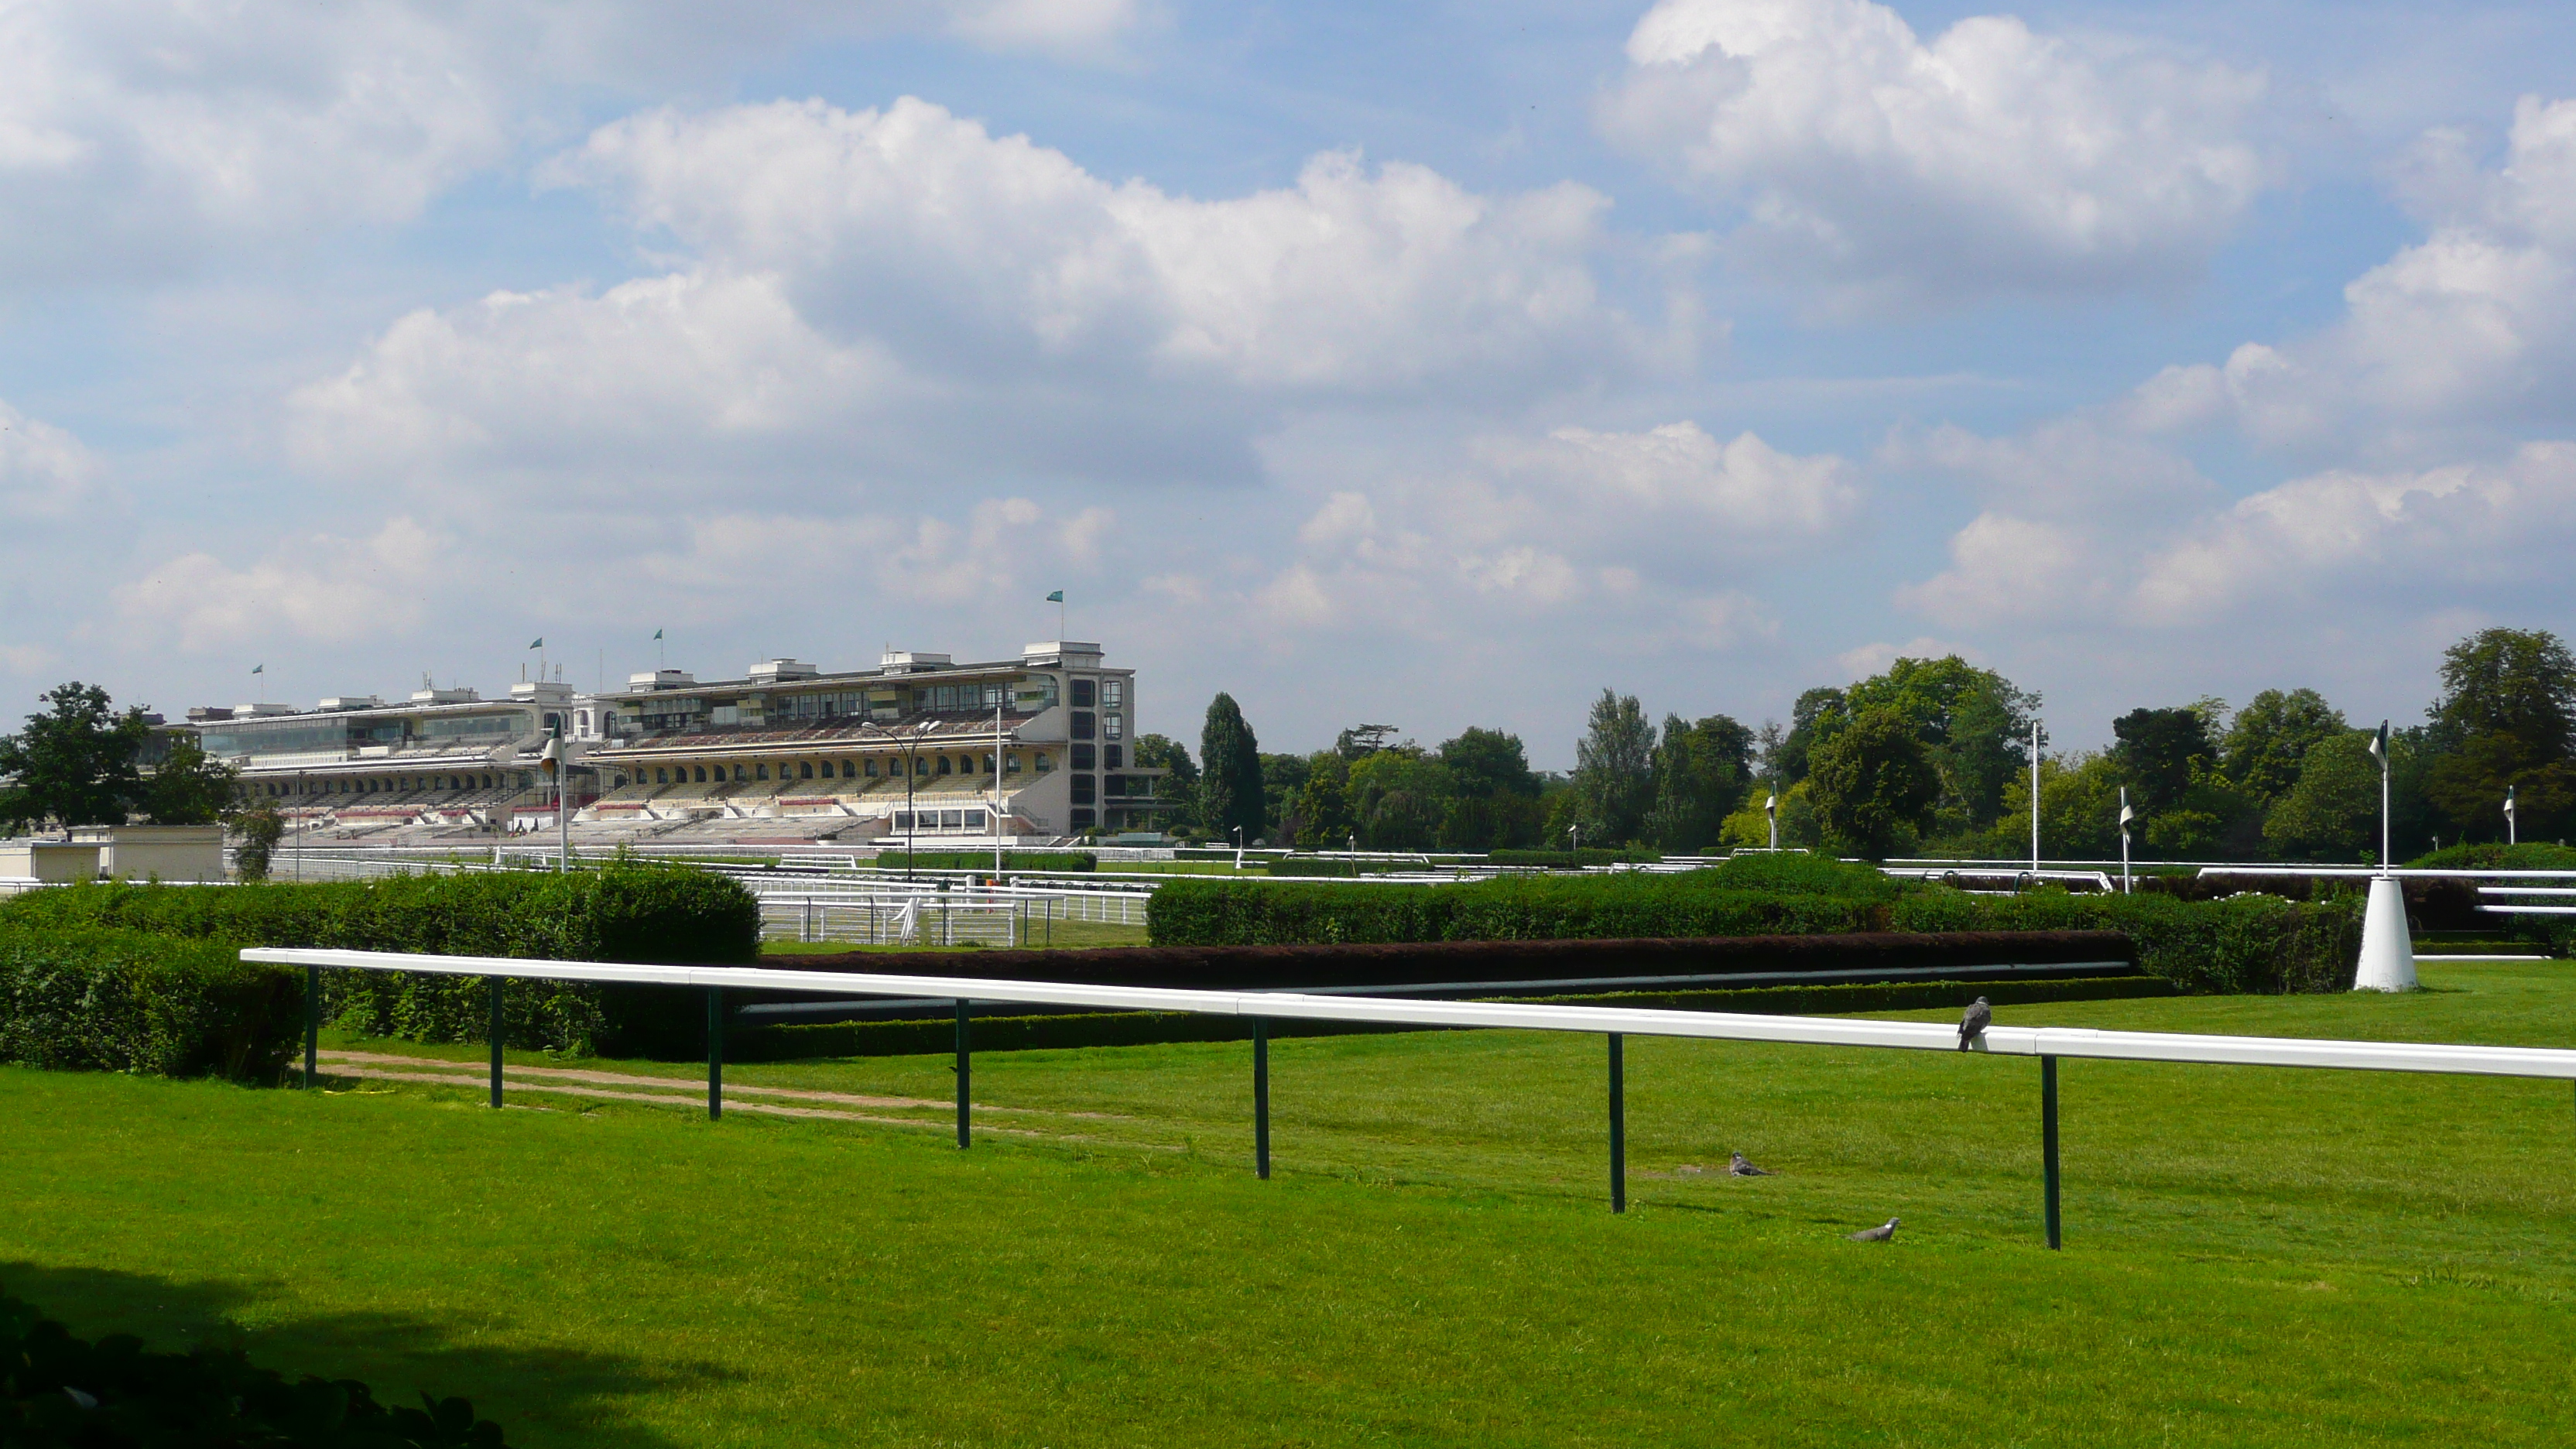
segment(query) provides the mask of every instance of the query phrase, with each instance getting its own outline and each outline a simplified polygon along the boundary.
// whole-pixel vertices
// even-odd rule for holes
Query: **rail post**
[[[496,1110],[503,1106],[503,1063],[504,1041],[503,978],[496,975],[489,979],[488,996],[489,1077],[489,1105]]]
[[[1608,1049],[1610,1176],[1613,1213],[1624,1213],[1626,1206],[1625,1140],[1624,1119],[1624,1036],[1619,1033],[1608,1033]]]
[[[725,1019],[724,988],[710,986],[707,991],[708,1116],[711,1121],[720,1120],[722,1108],[722,1078],[724,1059]]]
[[[970,1002],[960,997],[956,1002],[955,1020],[956,1136],[959,1149],[966,1149],[970,1142],[970,1083],[971,1079]]]
[[[2049,1250],[2059,1250],[2061,1243],[2058,1089],[2058,1059],[2052,1054],[2041,1056],[2043,1164],[2046,1239]]]
[[[1257,1178],[1266,1181],[1271,1177],[1269,1103],[1269,1057],[1266,1018],[1254,1017],[1253,1022],[1253,1047],[1256,1168]]]
[[[306,978],[304,1024],[305,1030],[302,1086],[309,1090],[316,1085],[318,1073],[318,1034],[321,1012],[321,967],[308,966]]]

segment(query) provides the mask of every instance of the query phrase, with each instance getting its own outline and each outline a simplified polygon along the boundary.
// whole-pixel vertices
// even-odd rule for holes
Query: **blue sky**
[[[2099,742],[2118,711],[2306,683],[2366,718],[2420,712],[2442,644],[2484,624],[2564,628],[2576,490],[2576,20],[2563,7],[1908,5],[1822,0],[1387,7],[1209,5],[1132,0],[754,0],[716,16],[673,2],[303,6],[23,0],[0,23],[0,690],[84,677],[159,708],[513,680],[535,635],[582,681],[651,666],[654,628],[704,677],[777,655],[864,666],[884,644],[992,656],[1053,632],[1049,589],[1070,591],[1074,630],[1142,670],[1145,725],[1192,738],[1208,693],[1232,690],[1270,748],[1313,748],[1362,718],[1435,740],[1473,722],[1518,730],[1540,764],[1567,765],[1587,697],[1611,686],[1662,712],[1780,716],[1799,689],[1954,648],[2042,693],[2058,740]]]

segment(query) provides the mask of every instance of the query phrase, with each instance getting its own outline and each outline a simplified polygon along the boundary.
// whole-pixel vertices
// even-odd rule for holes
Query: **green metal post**
[[[955,1044],[956,1114],[957,1144],[961,1150],[970,1146],[970,1084],[971,1080],[970,1003],[963,998],[956,1001],[956,1039]]]
[[[2058,1058],[2044,1054],[2041,1058],[2045,1215],[2046,1240],[2050,1250],[2059,1250],[2061,1242],[2058,1089]]]
[[[503,1061],[504,1041],[503,978],[494,975],[489,981],[490,1107],[500,1109],[503,1105]]]
[[[321,967],[308,966],[305,999],[305,1028],[303,1086],[309,1090],[316,1085],[318,1077],[318,1033],[321,1015]]]
[[[1624,1103],[1624,1039],[1621,1033],[1609,1033],[1608,1039],[1610,1163],[1613,1213],[1624,1213],[1626,1206]]]
[[[1256,1017],[1253,1022],[1253,1045],[1256,1169],[1259,1180],[1267,1180],[1271,1177],[1269,1103],[1269,1059],[1266,1019]]]
[[[726,1022],[723,987],[709,987],[707,994],[708,1115],[711,1121],[720,1119],[722,1110],[722,1083]]]

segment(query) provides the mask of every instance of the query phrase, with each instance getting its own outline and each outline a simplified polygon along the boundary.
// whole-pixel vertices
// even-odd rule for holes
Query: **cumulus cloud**
[[[332,645],[408,632],[427,618],[434,590],[461,582],[452,540],[406,516],[393,518],[369,538],[354,539],[318,534],[304,536],[245,567],[235,568],[207,551],[177,556],[114,590],[115,608],[135,637],[172,642],[191,654],[280,636]]]
[[[2142,44],[2042,35],[2010,15],[1970,16],[1925,43],[1895,11],[1867,0],[1659,0],[1627,41],[1628,72],[1601,105],[1605,133],[1696,187],[1745,209],[1733,242],[1739,256],[1766,270],[1827,285],[1841,304],[1940,301],[1990,293],[2091,293],[2165,284],[2196,273],[2268,182],[2271,168],[2245,133],[2266,86],[2262,75],[2165,54]]]
[[[0,403],[0,517],[21,520],[59,520],[72,516],[92,501],[101,469],[93,453],[74,435]]]
[[[2226,422],[2266,445],[2321,452],[2362,451],[2389,462],[2440,454],[2504,428],[2562,422],[2576,398],[2576,99],[2547,102],[2527,96],[2517,103],[2502,164],[2482,172],[2446,149],[2448,178],[2438,186],[2416,179],[2408,183],[2414,201],[2434,214],[2431,233],[2347,285],[2343,318],[2317,335],[2275,344],[2248,341],[2222,362],[2171,367],[2140,389],[2133,405],[2141,425],[2173,431]]]
[[[209,248],[308,238],[318,227],[404,221],[465,174],[503,162],[521,145],[553,135],[572,114],[571,95],[718,82],[735,66],[798,43],[886,33],[946,33],[988,48],[1103,54],[1141,19],[1131,0],[756,0],[715,8],[673,0],[367,1],[323,6],[262,0],[211,6],[176,0],[22,0],[0,10],[0,273],[22,283],[182,270]]]
[[[1575,185],[1507,196],[1479,196],[1424,168],[1330,152],[1312,159],[1293,187],[1210,201],[1095,177],[1061,154],[910,98],[881,110],[847,112],[818,102],[735,107],[695,117],[662,111],[604,127],[551,172],[558,183],[595,186],[696,255],[678,270],[608,289],[515,293],[401,319],[341,375],[295,398],[299,456],[323,470],[526,464],[572,454],[616,459],[620,474],[786,453],[864,476],[948,476],[985,467],[1063,477],[1248,478],[1251,434],[1288,402],[1523,392],[1621,367],[1634,355],[1629,327],[1601,298],[1591,271],[1603,198]]]

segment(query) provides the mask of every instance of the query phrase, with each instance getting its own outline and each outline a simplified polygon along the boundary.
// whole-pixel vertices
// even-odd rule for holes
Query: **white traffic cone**
[[[2354,990],[2397,992],[2415,990],[2418,984],[2401,884],[2396,878],[2382,875],[2371,880]]]

